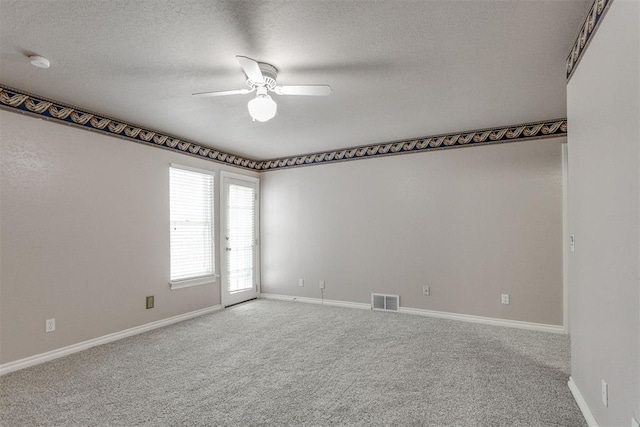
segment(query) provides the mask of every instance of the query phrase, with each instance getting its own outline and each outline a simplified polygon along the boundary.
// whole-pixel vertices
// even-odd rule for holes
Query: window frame
[[[215,220],[216,216],[215,212],[216,204],[215,200],[216,192],[217,175],[215,171],[206,170],[183,165],[179,164],[171,163],[169,167],[169,228],[171,228],[171,169],[178,169],[210,176],[212,177],[211,196],[211,257],[212,273],[203,275],[184,278],[176,280],[171,280],[171,272],[169,270],[169,285],[171,290],[182,289],[182,288],[215,284],[219,276],[216,272],[216,227]],[[171,270],[171,238],[170,234],[169,249],[170,253],[169,260]]]

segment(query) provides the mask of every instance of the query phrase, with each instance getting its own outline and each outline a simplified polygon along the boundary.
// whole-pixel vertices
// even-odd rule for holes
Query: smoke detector
[[[30,62],[32,65],[38,68],[46,69],[50,67],[50,61],[46,58],[41,56],[35,55],[31,55],[33,56],[29,56]]]

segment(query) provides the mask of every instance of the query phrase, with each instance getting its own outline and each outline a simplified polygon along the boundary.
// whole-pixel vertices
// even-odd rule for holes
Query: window
[[[255,184],[251,183],[236,184],[230,183],[227,188],[227,213],[226,222],[229,244],[233,251],[227,254],[227,265],[228,289],[230,294],[241,292],[253,289],[255,282],[254,278],[256,246],[255,216],[256,210],[256,195]]]
[[[214,189],[214,177],[212,173],[202,172],[172,165],[170,169],[170,249],[171,255],[170,278],[171,289],[189,286],[211,283],[215,280],[214,249],[213,201]]]

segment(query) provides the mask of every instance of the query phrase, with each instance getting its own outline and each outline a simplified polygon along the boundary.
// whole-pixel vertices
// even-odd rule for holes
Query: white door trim
[[[257,286],[256,293],[256,298],[260,293],[261,284],[260,267],[260,249],[261,245],[260,232],[260,179],[257,177],[253,177],[225,171],[220,171],[220,228],[219,232],[220,269],[221,274],[220,281],[220,287],[221,303],[222,307],[228,306],[227,301],[227,294],[225,288],[227,282],[226,251],[225,253],[226,243],[225,237],[226,223],[226,201],[225,183],[226,179],[233,179],[247,182],[255,185],[256,196],[255,213],[255,231],[257,242],[256,247],[255,264],[255,277]]]
[[[563,247],[562,250],[563,282],[563,326],[567,335],[569,332],[569,313],[568,264],[570,253],[569,254],[568,217],[568,143],[564,142],[561,147],[562,149],[562,235],[563,233],[562,242]]]

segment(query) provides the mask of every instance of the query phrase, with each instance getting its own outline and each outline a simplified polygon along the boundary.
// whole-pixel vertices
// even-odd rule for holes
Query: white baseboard
[[[398,312],[402,313],[453,320],[523,329],[533,330],[556,333],[566,333],[565,327],[561,326],[543,324],[478,316],[428,310],[404,307],[400,307]],[[265,293],[261,293],[259,298],[287,301],[294,301],[315,304],[320,304],[350,308],[367,309],[371,309],[371,304],[367,303],[358,303],[342,301],[303,297]]]
[[[217,305],[156,321],[92,339],[58,349],[25,358],[10,362],[0,365],[0,376],[22,369],[52,360],[78,352],[88,349],[95,346],[119,340],[127,337],[145,332],[213,312],[223,309],[221,305]]]
[[[589,427],[599,427],[585,400],[577,386],[571,376],[568,382],[568,386],[574,398],[586,421]]]
[[[314,304],[333,306],[349,308],[353,308],[369,310],[371,309],[371,304],[367,303],[359,303],[343,301],[303,297],[274,294],[265,293],[261,293],[258,298],[295,302],[300,302]]]
[[[431,310],[401,307],[397,310],[401,313],[412,314],[424,316],[475,323],[531,330],[555,333],[566,333],[564,326],[542,324],[530,322],[511,320],[462,314],[436,311]]]

